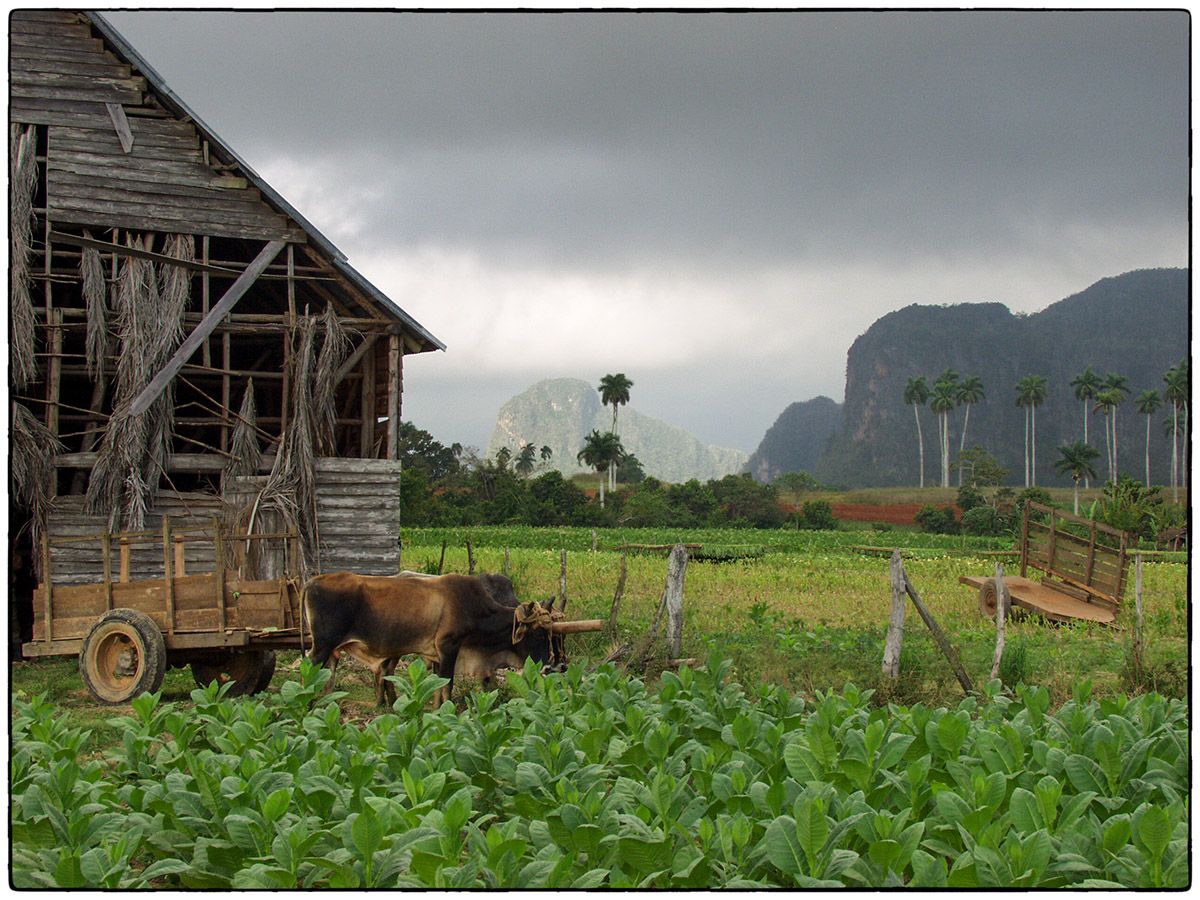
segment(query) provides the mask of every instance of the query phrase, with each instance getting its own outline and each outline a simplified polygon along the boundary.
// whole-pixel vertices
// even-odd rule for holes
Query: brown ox
[[[450,698],[459,652],[467,645],[473,667],[487,668],[531,658],[546,665],[561,664],[563,633],[592,629],[597,623],[554,622],[550,604],[517,603],[510,581],[502,576],[467,576],[454,574],[439,576],[368,576],[342,572],[316,576],[304,588],[304,609],[312,632],[311,660],[336,672],[337,658],[344,652],[368,664],[374,675],[377,700],[382,706],[395,699],[394,687],[384,680],[400,656],[414,654],[425,658],[434,672],[449,681],[434,697],[435,704]]]

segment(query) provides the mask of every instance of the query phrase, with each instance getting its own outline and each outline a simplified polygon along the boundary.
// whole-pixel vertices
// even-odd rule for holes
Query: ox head
[[[541,603],[534,601],[518,604],[514,611],[513,628],[513,644],[518,655],[525,655],[543,664],[543,674],[565,671],[568,663],[564,639],[566,634],[598,630],[603,626],[603,620],[565,621],[563,612],[554,608],[554,598]]]

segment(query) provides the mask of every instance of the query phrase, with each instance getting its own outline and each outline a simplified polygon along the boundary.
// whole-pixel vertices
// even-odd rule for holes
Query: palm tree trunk
[[[1183,446],[1183,463],[1180,469],[1180,481],[1185,489],[1188,485],[1188,442],[1184,439]],[[1188,434],[1188,403],[1183,403],[1183,433]]]
[[[969,421],[969,417],[971,404],[967,403],[964,418],[963,428],[960,439],[960,456],[958,468],[958,486],[962,488],[963,472],[963,467],[962,456],[965,450],[965,443]]]
[[[1119,464],[1117,444],[1117,408],[1114,406],[1112,414],[1112,431],[1113,453],[1114,475],[1114,483],[1119,477]]]
[[[1111,427],[1110,418],[1107,412],[1105,414],[1105,442],[1106,458],[1108,470],[1108,479],[1110,482],[1115,480],[1113,476],[1113,461],[1111,439],[1110,435]]]
[[[1146,422],[1146,436],[1145,459],[1145,486],[1149,489],[1150,483],[1150,439],[1151,415],[1147,413]]]
[[[1025,406],[1025,426],[1024,449],[1024,488],[1030,487],[1030,406]]]
[[[599,496],[600,506],[603,510],[605,503],[605,474],[604,470],[600,470],[599,487]]]
[[[1036,486],[1036,405],[1031,405],[1031,458],[1030,481],[1030,486]]]
[[[941,484],[943,488],[949,487],[949,454],[950,440],[948,411],[943,413],[943,437],[942,460],[942,475]]]
[[[1083,401],[1084,423],[1083,436],[1083,440],[1086,445],[1088,442],[1088,412],[1089,398],[1085,397]],[[1086,488],[1090,487],[1090,478],[1085,474],[1084,479]]]
[[[918,433],[919,449],[919,465],[920,469],[919,478],[919,487],[924,488],[924,458],[923,439],[922,432],[917,404],[913,403],[913,409]]]
[[[1079,513],[1079,479],[1077,475],[1073,478],[1074,486],[1074,497],[1073,514],[1078,517]]]
[[[1171,475],[1171,480],[1173,492],[1173,501],[1178,503],[1178,417],[1179,405],[1177,401],[1172,401],[1173,411],[1172,446]]]

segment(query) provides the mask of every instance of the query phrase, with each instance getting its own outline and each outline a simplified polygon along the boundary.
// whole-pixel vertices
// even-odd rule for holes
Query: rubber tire
[[[204,661],[196,661],[191,664],[193,676],[199,686],[206,687],[214,680],[221,684],[234,682],[225,696],[234,697],[257,693],[266,688],[274,672],[276,659],[273,651],[251,650],[216,654]]]
[[[110,705],[125,704],[142,693],[156,691],[161,687],[165,673],[167,652],[161,629],[149,615],[134,609],[118,608],[107,612],[95,622],[84,637],[79,657],[79,670],[84,684],[98,702]],[[117,667],[128,668],[132,661],[133,671],[120,672]],[[132,660],[125,654],[130,651],[134,654]]]

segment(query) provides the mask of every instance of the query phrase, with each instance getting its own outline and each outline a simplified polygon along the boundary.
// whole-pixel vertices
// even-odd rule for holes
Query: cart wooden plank
[[[1111,625],[1116,620],[1115,610],[1067,595],[1052,585],[1026,578],[1005,575],[1004,582],[1014,606],[1018,606],[1054,621],[1086,620]],[[979,589],[993,577],[981,576],[964,576],[959,578],[960,583]]]

